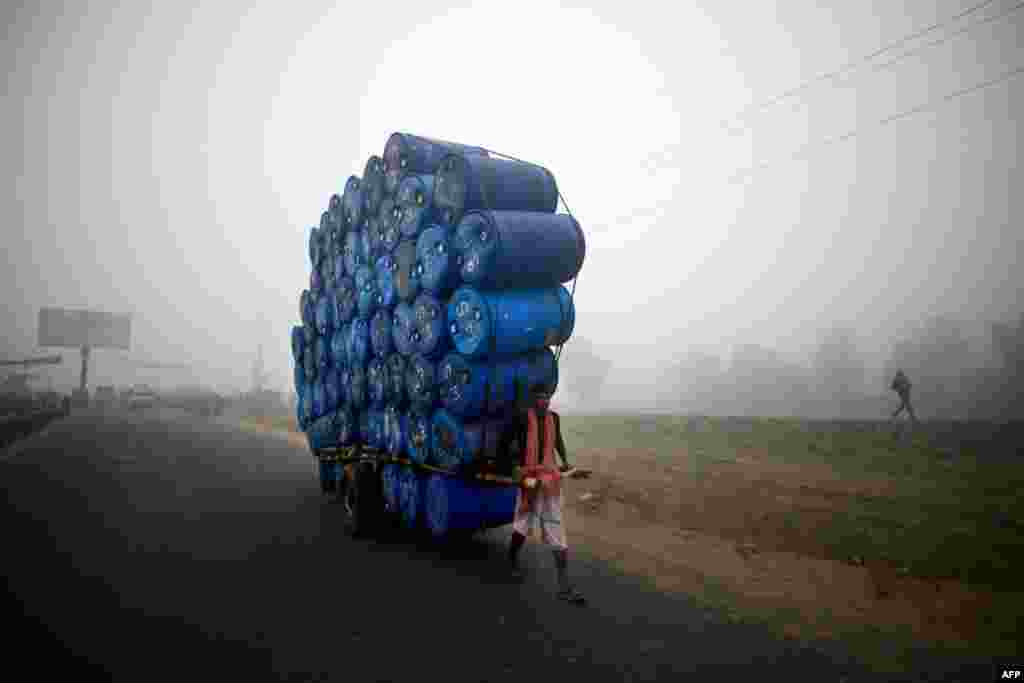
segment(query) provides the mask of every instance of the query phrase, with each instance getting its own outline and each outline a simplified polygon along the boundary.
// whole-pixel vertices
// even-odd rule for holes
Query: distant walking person
[[[912,385],[902,369],[899,369],[896,374],[891,385],[891,389],[897,393],[901,402],[897,410],[892,415],[893,420],[905,409],[906,409],[913,423],[917,423],[916,416],[911,405],[910,394]]]

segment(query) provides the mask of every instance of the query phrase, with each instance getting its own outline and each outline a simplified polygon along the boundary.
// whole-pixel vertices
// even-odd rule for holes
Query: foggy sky
[[[968,7],[968,0],[903,2],[794,2],[678,4],[606,3],[597,10],[550,3],[477,3],[441,12],[426,3],[293,3],[250,10],[242,3],[123,3],[33,3],[3,11],[5,65],[2,206],[6,264],[0,271],[4,354],[32,353],[40,306],[88,307],[135,314],[132,353],[96,352],[91,383],[124,382],[122,356],[195,364],[194,378],[222,388],[246,388],[258,344],[277,385],[286,388],[292,372],[288,337],[309,272],[306,239],[328,200],[397,130],[484,146],[548,166],[588,237],[588,251],[576,293],[577,333],[614,364],[610,383],[625,392],[639,390],[663,365],[692,348],[727,356],[739,344],[761,344],[795,359],[808,359],[821,336],[835,324],[855,328],[860,346],[878,366],[893,342],[929,315],[948,315],[983,323],[1017,316],[1021,294],[1021,141],[1022,76],[788,162],[805,143],[845,132],[1024,65],[1024,12],[1018,12],[884,70],[815,89],[755,116],[751,128],[732,135],[719,124],[742,110]],[[77,353],[71,352],[57,379],[69,387],[77,381]],[[738,172],[767,161],[772,164],[741,181],[729,180]],[[1014,3],[997,2],[985,12],[993,15]]]

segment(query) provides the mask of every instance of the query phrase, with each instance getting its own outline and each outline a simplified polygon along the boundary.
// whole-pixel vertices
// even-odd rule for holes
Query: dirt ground
[[[922,580],[902,574],[901,568],[859,558],[830,559],[826,549],[814,540],[813,528],[854,496],[888,496],[894,492],[890,482],[841,478],[827,466],[790,465],[772,461],[754,448],[738,451],[735,464],[721,464],[701,478],[638,452],[624,456],[613,451],[578,451],[577,465],[594,469],[591,479],[573,482],[566,499],[568,532],[591,546],[599,547],[626,570],[644,573],[665,589],[700,594],[709,579],[742,599],[744,606],[756,612],[794,615],[784,630],[794,637],[834,637],[836,628],[881,625],[903,629],[928,642],[967,647],[974,639],[997,596],[948,580]],[[681,452],[671,460],[684,463],[688,454]]]

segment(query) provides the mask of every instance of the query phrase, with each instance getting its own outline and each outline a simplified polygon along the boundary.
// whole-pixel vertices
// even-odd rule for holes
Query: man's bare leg
[[[559,591],[559,598],[575,604],[582,604],[586,601],[583,595],[573,588],[569,580],[567,568],[567,549],[554,549],[553,554],[558,575]]]
[[[517,531],[513,531],[509,545],[508,552],[508,560],[510,567],[510,573],[513,579],[520,580],[524,577],[518,562],[518,557],[527,537]]]

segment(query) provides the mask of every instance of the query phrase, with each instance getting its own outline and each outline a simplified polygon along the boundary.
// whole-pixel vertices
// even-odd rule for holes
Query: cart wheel
[[[333,487],[330,492],[330,503],[344,504],[346,499],[348,484],[348,480],[346,476],[346,471],[343,465],[334,465],[340,468],[340,477],[333,480]]]
[[[346,482],[343,503],[346,531],[353,537],[367,536],[375,531],[379,525],[382,509],[382,504],[378,474],[370,463],[362,463],[353,468],[354,478]]]
[[[318,451],[313,451],[314,458],[318,471],[318,475],[321,491],[321,495],[326,495],[329,491],[329,482],[327,476],[326,477],[325,465]]]

